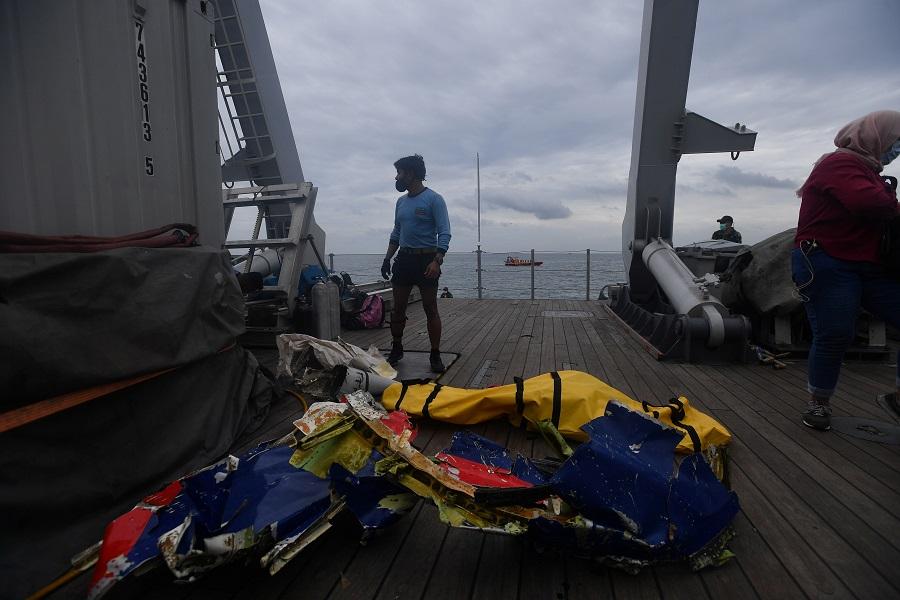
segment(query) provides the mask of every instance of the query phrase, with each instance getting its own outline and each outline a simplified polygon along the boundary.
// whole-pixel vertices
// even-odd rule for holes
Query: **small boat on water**
[[[507,256],[505,262],[505,266],[531,266],[532,264],[535,266],[539,266],[543,264],[543,261],[533,261],[529,259],[524,259],[511,256]]]

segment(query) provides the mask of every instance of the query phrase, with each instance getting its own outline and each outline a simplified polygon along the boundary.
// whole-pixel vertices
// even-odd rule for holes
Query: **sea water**
[[[539,299],[585,299],[587,291],[586,262],[586,251],[574,252],[535,252],[535,261],[544,261],[541,266],[534,267],[534,296]],[[531,266],[506,267],[504,263],[507,256],[528,259],[529,253],[505,254],[482,252],[482,298],[529,298],[531,293]],[[477,298],[476,253],[457,253],[451,252],[445,258],[439,283],[441,288],[448,287],[455,298]],[[625,281],[622,255],[620,251],[605,252],[591,251],[590,299],[596,299],[604,285]],[[349,273],[354,283],[369,283],[381,279],[380,270],[384,254],[334,254],[334,271]]]

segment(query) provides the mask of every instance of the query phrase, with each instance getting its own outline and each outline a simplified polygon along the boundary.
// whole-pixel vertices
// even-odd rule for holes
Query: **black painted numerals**
[[[135,39],[136,45],[135,54],[137,61],[138,85],[141,110],[141,134],[144,141],[149,143],[152,139],[152,128],[150,118],[150,93],[148,77],[148,69],[143,22],[135,20]],[[144,171],[147,176],[154,176],[153,160],[152,156],[145,156]]]

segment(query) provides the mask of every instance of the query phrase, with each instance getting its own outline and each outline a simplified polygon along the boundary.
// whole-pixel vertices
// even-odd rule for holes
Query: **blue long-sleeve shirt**
[[[390,242],[397,243],[400,247],[421,248],[436,247],[443,253],[447,252],[451,235],[449,218],[447,208],[443,197],[429,188],[425,188],[422,192],[412,197],[407,194],[398,198],[395,209],[395,221],[394,228],[390,236]]]

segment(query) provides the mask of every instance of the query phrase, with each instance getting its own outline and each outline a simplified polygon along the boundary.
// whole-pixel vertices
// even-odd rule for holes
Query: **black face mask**
[[[403,180],[396,180],[395,183],[395,187],[398,192],[403,192],[407,191],[408,187],[407,183]]]

